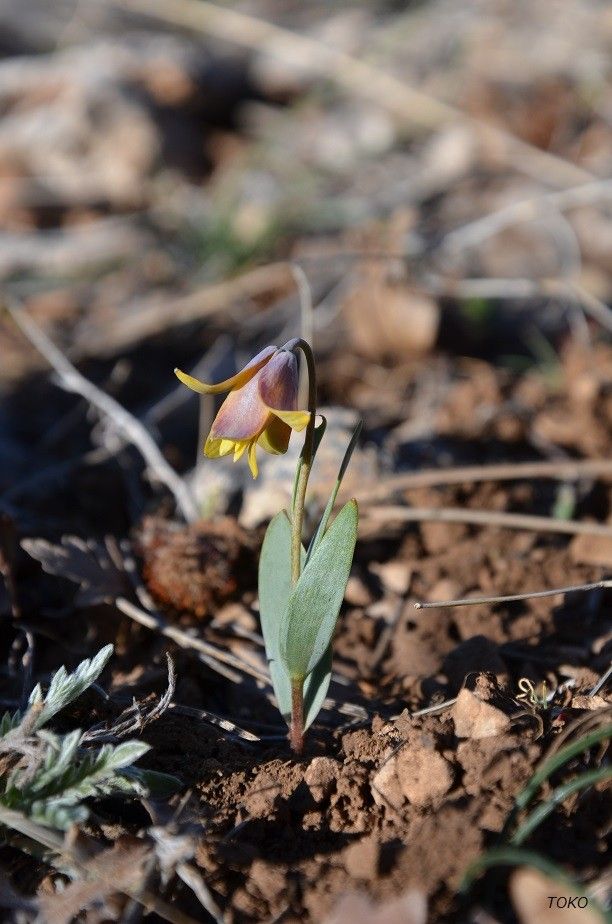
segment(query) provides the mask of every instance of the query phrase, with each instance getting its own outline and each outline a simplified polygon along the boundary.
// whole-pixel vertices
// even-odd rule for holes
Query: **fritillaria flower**
[[[177,369],[175,373],[183,384],[201,394],[229,393],[218,412],[204,446],[204,454],[211,459],[232,454],[235,462],[246,453],[253,478],[257,477],[258,469],[256,454],[257,445],[272,454],[286,453],[292,429],[300,432],[308,425],[310,412],[297,409],[298,379],[298,362],[294,351],[270,345],[263,349],[236,375],[215,385],[209,385]]]

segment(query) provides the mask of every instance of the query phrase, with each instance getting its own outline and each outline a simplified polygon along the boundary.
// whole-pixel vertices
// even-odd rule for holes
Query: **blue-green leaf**
[[[288,601],[291,590],[291,526],[287,513],[283,510],[274,517],[268,526],[262,547],[259,564],[259,596],[260,618],[267,659],[273,687],[279,710],[285,719],[289,722],[291,713],[291,692],[290,681],[279,654],[279,638],[287,617]]]
[[[295,586],[289,594],[286,632],[280,634],[280,653],[290,678],[303,680],[311,673],[325,653],[331,641],[350,572],[357,535],[358,511],[356,500],[351,500],[341,510],[321,540]]]
[[[261,625],[272,683],[279,710],[289,725],[291,717],[291,689],[290,680],[279,653],[279,637],[286,632],[289,596],[291,591],[291,558],[290,553],[291,525],[285,510],[273,517],[268,527],[262,548],[259,567],[259,600]],[[328,653],[307,679],[304,688],[305,729],[312,724],[321,707],[330,683],[332,654],[330,645]]]
[[[323,656],[306,679],[304,686],[304,728],[307,729],[315,720],[325,699],[330,683],[332,671],[332,646],[331,641]]]

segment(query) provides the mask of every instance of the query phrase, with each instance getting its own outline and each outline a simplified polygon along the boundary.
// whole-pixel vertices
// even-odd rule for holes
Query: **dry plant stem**
[[[419,609],[445,607],[457,607],[476,604],[492,604],[523,601],[529,599],[549,597],[574,592],[582,592],[612,587],[612,580],[602,580],[597,582],[555,588],[548,590],[511,595],[454,599],[446,601],[420,602],[414,602],[415,608]]]
[[[418,522],[429,521],[461,523],[472,525],[556,533],[572,535],[594,535],[612,537],[612,526],[606,524],[577,521],[566,521],[542,516],[493,511],[475,510],[466,510],[462,508],[414,508],[398,506],[382,506],[377,508],[367,510],[365,524],[379,522]]]
[[[201,660],[214,670],[233,682],[242,682],[241,673],[249,674],[262,683],[268,683],[268,678],[264,671],[232,654],[216,646],[206,642],[168,623],[158,614],[147,612],[126,599],[120,597],[115,600],[116,607],[124,614],[136,622],[169,638],[182,648],[195,651]],[[224,668],[220,662],[227,664],[229,668]]]
[[[199,513],[196,502],[186,484],[167,462],[152,437],[141,423],[113,398],[98,388],[81,374],[20,306],[5,299],[7,309],[22,332],[57,373],[61,387],[66,391],[81,395],[102,415],[110,419],[118,432],[138,449],[150,470],[174,495],[177,506],[188,523],[198,519]]]
[[[380,500],[396,491],[407,490],[417,488],[469,483],[473,484],[490,481],[517,481],[536,478],[566,481],[593,478],[612,480],[612,459],[596,459],[594,460],[568,460],[540,461],[521,463],[507,463],[484,466],[472,466],[443,468],[398,474],[382,480],[380,484],[363,494],[362,503],[366,503]]]

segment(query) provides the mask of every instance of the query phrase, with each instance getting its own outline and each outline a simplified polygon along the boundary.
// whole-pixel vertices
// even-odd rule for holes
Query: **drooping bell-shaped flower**
[[[310,412],[297,409],[298,383],[298,362],[294,351],[267,346],[236,375],[218,384],[209,385],[177,369],[173,370],[180,381],[193,390],[201,394],[229,393],[218,412],[204,446],[204,452],[210,459],[232,454],[236,462],[246,451],[253,478],[258,476],[256,449],[259,444],[268,453],[279,454],[287,452],[291,430],[301,431],[308,425]]]

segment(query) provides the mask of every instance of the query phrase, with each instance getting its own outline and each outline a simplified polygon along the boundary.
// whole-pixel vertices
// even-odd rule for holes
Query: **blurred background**
[[[157,870],[120,852],[104,881],[114,886],[118,869],[143,868],[142,883],[193,916],[166,920],[345,922],[383,920],[367,909],[327,918],[341,893],[358,890],[385,901],[415,887],[421,911],[397,911],[403,921],[445,921],[469,920],[529,924],[570,920],[564,907],[550,912],[547,881],[531,916],[516,912],[528,886],[507,897],[497,878],[475,898],[456,895],[466,864],[504,836],[515,798],[560,732],[607,722],[611,634],[609,589],[453,608],[416,609],[414,602],[521,593],[602,581],[612,564],[612,10],[609,0],[448,0],[345,2],[143,0],[0,0],[0,594],[2,707],[15,710],[33,684],[113,643],[115,654],[100,687],[61,718],[61,727],[120,724],[128,704],[151,745],[146,766],[179,776],[184,789],[171,803],[99,803],[87,834],[95,850],[128,837],[165,848]],[[253,482],[245,463],[204,459],[201,447],[220,401],[199,398],[176,381],[174,366],[210,382],[226,379],[263,348],[302,334],[315,344],[320,405],[329,422],[309,485],[308,529],[325,502],[356,422],[365,424],[344,485],[360,502],[360,535],[335,642],[333,681],[304,761],[288,760],[285,729],[271,699],[256,596],[257,561],[265,524],[288,501],[299,438],[285,457],[260,456],[260,477]],[[606,794],[593,787],[557,807],[528,845],[576,876],[604,901],[611,881],[606,865]],[[78,883],[58,879],[38,858],[3,844],[0,848],[0,905],[25,920],[67,921]],[[467,679],[483,672],[494,707],[464,690],[485,730],[450,711]],[[140,920],[134,905],[117,904],[88,911],[87,921]],[[64,902],[56,917],[21,901],[10,888]],[[173,876],[189,859],[188,878]],[[599,767],[600,749],[584,751]]]
[[[612,299],[612,12],[605,0],[505,0],[307,4],[268,0],[212,5],[196,0],[57,0],[3,0],[0,9],[0,274],[4,296],[93,383],[131,411],[180,474],[191,472],[215,408],[178,387],[171,370],[177,365],[209,379],[225,377],[266,344],[304,333],[313,339],[320,367],[320,399],[332,412],[332,430],[342,442],[357,416],[365,418],[363,448],[355,466],[361,486],[398,471],[487,461],[602,456],[609,452]],[[49,380],[49,358],[5,311],[0,321],[0,381],[7,397],[0,416],[0,488],[6,510],[32,521],[70,518],[73,529],[121,533],[148,507],[164,499],[140,479],[141,459],[109,421]],[[242,468],[201,460],[189,486],[201,510],[239,512],[245,525],[256,525],[278,508],[273,484],[284,479],[278,467],[255,488]]]

